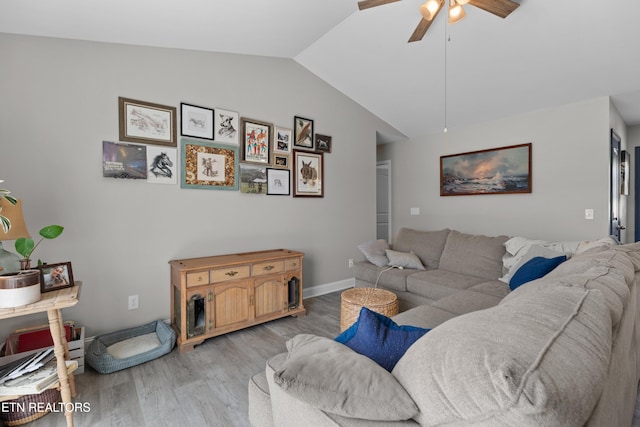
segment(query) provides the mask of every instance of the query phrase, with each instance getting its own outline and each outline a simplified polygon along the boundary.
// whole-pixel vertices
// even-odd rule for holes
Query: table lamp
[[[1,228],[0,231],[0,274],[15,272],[20,270],[20,260],[19,256],[11,252],[5,250],[2,246],[2,241],[16,240],[21,237],[30,238],[23,216],[21,200],[18,199],[16,204],[14,205],[4,198],[0,198],[0,206],[2,215],[9,219],[11,223],[11,229],[5,234]]]

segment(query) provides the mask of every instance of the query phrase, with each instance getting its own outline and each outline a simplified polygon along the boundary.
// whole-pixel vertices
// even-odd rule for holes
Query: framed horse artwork
[[[151,146],[147,146],[147,182],[151,183],[166,184],[177,184],[177,149],[167,147]]]
[[[323,158],[323,153],[303,151],[304,150],[294,150],[294,157],[293,166],[295,175],[293,186],[293,197],[324,197],[323,186],[324,177]]]

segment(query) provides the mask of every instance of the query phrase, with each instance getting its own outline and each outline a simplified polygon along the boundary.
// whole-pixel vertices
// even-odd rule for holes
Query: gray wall
[[[393,176],[393,204],[394,234],[403,226],[431,230],[441,229],[447,227],[473,233],[516,235],[549,240],[574,240],[597,239],[608,235],[609,175],[609,130],[618,112],[611,111],[608,98],[604,97],[574,104],[542,110],[462,129],[450,129],[448,133],[382,146],[378,149],[378,160],[392,159]],[[532,164],[532,194],[522,194],[442,197],[439,194],[439,157],[445,155],[525,143],[533,143]],[[595,209],[595,219],[590,221],[584,219],[584,208]],[[410,216],[411,207],[419,207],[422,215]]]
[[[26,221],[32,236],[44,225],[55,223],[65,226],[64,234],[55,241],[44,241],[33,256],[49,262],[71,261],[75,278],[84,282],[78,306],[64,311],[64,316],[86,326],[88,336],[170,317],[168,260],[284,247],[305,252],[303,281],[306,295],[313,294],[314,288],[333,289],[351,283],[347,260],[356,256],[357,244],[375,235],[375,132],[396,133],[394,129],[292,61],[284,59],[141,47],[0,34],[0,145],[0,178],[13,194],[23,199]],[[118,96],[178,107],[181,102],[238,111],[240,115],[292,128],[294,114],[315,119],[315,131],[333,136],[333,153],[325,155],[325,198],[317,199],[251,195],[227,191],[182,189],[177,185],[154,185],[139,181],[102,178],[102,140],[118,141]],[[37,323],[40,318],[0,323],[0,337],[24,322]],[[127,311],[127,296],[139,294],[140,309]],[[13,241],[5,245],[12,250]]]

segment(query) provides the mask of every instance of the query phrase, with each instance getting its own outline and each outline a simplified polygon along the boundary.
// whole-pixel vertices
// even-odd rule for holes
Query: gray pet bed
[[[96,337],[89,346],[85,356],[86,362],[98,372],[103,374],[115,372],[124,369],[149,361],[169,353],[174,346],[176,337],[174,330],[163,321],[155,321],[148,324],[103,335]]]

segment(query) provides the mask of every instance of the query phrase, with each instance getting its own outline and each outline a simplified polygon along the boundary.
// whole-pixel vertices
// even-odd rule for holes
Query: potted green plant
[[[39,231],[40,239],[36,244],[32,238],[18,238],[15,242],[15,250],[25,258],[21,260],[21,269],[30,269],[31,256],[33,252],[44,239],[54,239],[62,233],[64,227],[57,225],[51,225],[44,227]],[[43,263],[39,260],[38,260],[38,266]]]

